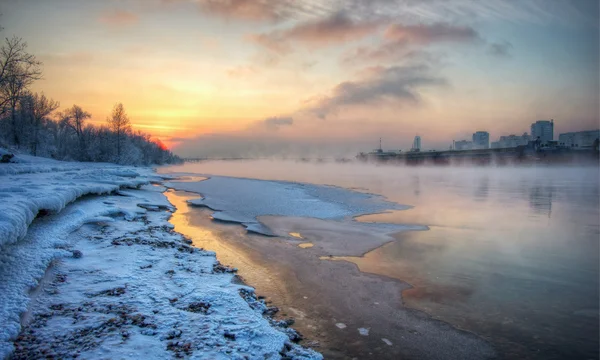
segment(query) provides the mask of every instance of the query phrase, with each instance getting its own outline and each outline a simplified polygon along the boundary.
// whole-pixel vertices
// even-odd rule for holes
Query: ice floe
[[[272,231],[257,220],[259,216],[272,215],[295,217],[304,217],[333,220],[349,220],[353,217],[365,214],[380,212],[393,209],[398,210],[407,209],[407,206],[387,201],[381,196],[353,191],[337,187],[278,181],[269,181],[217,176],[213,176],[205,180],[197,182],[188,182],[170,181],[164,185],[175,189],[198,193],[199,199],[188,200],[194,206],[204,206],[214,210],[213,218],[222,221],[241,223],[250,231],[269,235],[273,235]],[[379,228],[386,226],[393,228],[402,228],[392,224],[378,224]]]

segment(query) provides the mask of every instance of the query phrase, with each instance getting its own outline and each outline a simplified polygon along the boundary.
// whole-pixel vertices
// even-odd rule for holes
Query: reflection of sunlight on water
[[[300,233],[296,232],[290,232],[289,235],[293,237],[303,239],[303,238]]]
[[[314,246],[312,243],[302,243],[297,245],[299,246],[297,247],[304,248],[310,248]]]
[[[174,226],[174,230],[191,239],[194,246],[200,248],[216,252],[218,259],[221,263],[238,269],[238,275],[252,286],[256,288],[258,293],[268,293],[274,297],[285,298],[285,289],[278,278],[270,273],[267,268],[250,256],[247,250],[237,246],[235,242],[229,238],[244,236],[245,232],[241,226],[235,225],[223,225],[228,232],[219,230],[212,226],[206,209],[196,209],[188,205],[187,200],[198,198],[199,195],[183,191],[168,190],[165,194],[169,200],[177,209],[169,221]]]

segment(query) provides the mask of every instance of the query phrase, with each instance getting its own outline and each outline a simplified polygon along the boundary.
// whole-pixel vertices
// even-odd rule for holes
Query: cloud
[[[206,12],[221,16],[228,18],[234,18],[259,21],[265,20],[272,21],[280,19],[286,15],[286,8],[281,6],[282,2],[266,0],[267,1],[245,0],[205,0],[198,2],[199,6]]]
[[[291,18],[296,18],[303,15],[311,15],[320,8],[310,2],[304,2],[292,0],[194,0],[203,12],[225,18],[259,22],[276,22]]]
[[[406,65],[418,63],[419,64],[440,65],[445,55],[420,49],[413,49],[407,44],[393,42],[389,42],[376,47],[359,47],[347,52],[342,56],[341,63],[347,65],[352,65],[364,63],[374,63],[381,64],[392,63],[396,65]]]
[[[502,42],[490,43],[489,46],[488,51],[491,55],[499,57],[511,57],[511,50],[513,47],[511,43],[507,41]]]
[[[269,117],[262,122],[267,128],[271,129],[275,129],[275,130],[282,126],[289,126],[293,125],[293,118],[291,117]]]
[[[281,38],[285,40],[297,41],[318,46],[324,46],[332,44],[361,39],[377,30],[381,24],[380,22],[368,21],[365,22],[354,20],[348,16],[345,12],[338,12],[326,18],[297,24],[297,25],[283,32]]]
[[[520,23],[548,24],[555,23],[578,25],[584,24],[598,27],[598,0],[560,0],[552,1],[550,5],[548,0],[499,0],[489,1],[455,0],[451,1],[443,0],[344,0],[335,2],[353,13],[360,14],[364,18],[375,18],[381,16],[388,16],[402,22],[454,22],[499,20]]]
[[[431,54],[425,51],[416,49],[437,43],[445,43],[449,42],[460,43],[475,43],[481,41],[479,34],[473,28],[466,26],[456,26],[443,23],[408,25],[397,23],[389,26],[386,30],[384,36],[384,40],[381,44],[369,47],[365,46],[359,47],[352,51],[345,54],[342,59],[342,63],[351,64],[365,62],[376,62],[380,63],[401,61],[418,59],[427,61],[432,60]]]
[[[436,86],[445,85],[446,81],[442,78],[431,75],[429,67],[421,65],[413,66],[372,67],[367,70],[363,79],[355,81],[349,81],[338,84],[332,91],[331,95],[315,99],[309,102],[307,110],[321,118],[327,117],[330,113],[335,112],[339,109],[348,106],[357,105],[389,103],[408,103],[419,104],[421,99],[419,89],[426,86]]]
[[[139,21],[139,17],[135,14],[130,12],[119,10],[104,13],[99,17],[99,21],[107,25],[120,26],[129,26],[135,24]]]
[[[202,12],[229,19],[264,22],[277,22],[291,19],[302,20],[321,18],[343,11],[361,21],[370,21],[393,18],[397,21],[411,23],[417,22],[432,23],[445,21],[451,23],[469,21],[501,20],[517,23],[533,23],[540,24],[559,23],[580,25],[585,24],[598,27],[598,0],[555,0],[550,6],[547,0],[499,0],[489,1],[455,0],[451,1],[443,0],[307,0],[303,1],[297,0],[160,0],[164,4],[181,3],[192,3],[198,5]]]
[[[283,30],[276,30],[271,32],[259,34],[254,34],[249,37],[250,40],[270,50],[279,54],[285,54],[291,51],[290,43],[294,42],[301,43],[314,47],[323,47],[353,41],[359,40],[373,33],[383,24],[382,21],[360,21],[352,18],[344,12],[338,12],[326,17],[298,23],[290,28]]]
[[[427,44],[439,42],[471,42],[479,39],[479,35],[473,28],[466,26],[457,26],[444,23],[435,23],[431,24],[408,25],[400,24],[393,24],[388,27],[385,34],[385,38],[392,41],[401,42],[407,42],[415,44]]]
[[[277,34],[271,33],[265,34],[252,34],[247,36],[247,40],[263,47],[279,55],[284,55],[290,53],[292,49],[289,44],[281,39]]]

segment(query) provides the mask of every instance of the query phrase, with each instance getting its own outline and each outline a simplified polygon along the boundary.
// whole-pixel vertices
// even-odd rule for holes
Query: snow
[[[169,181],[165,185],[172,188],[202,194],[201,198],[188,201],[193,205],[207,207],[214,210],[213,218],[221,221],[242,223],[249,231],[269,235],[273,235],[270,229],[256,219],[261,216],[272,215],[295,217],[307,217],[340,221],[347,220],[360,215],[380,212],[388,210],[405,210],[407,206],[387,201],[379,195],[367,194],[332,186],[324,186],[300,183],[277,181],[269,181],[217,176],[212,176],[205,180],[193,182],[187,181]],[[389,224],[376,224],[380,228],[385,227],[398,230],[405,229],[404,226]]]
[[[0,215],[0,314],[0,357],[37,358],[49,355],[59,358],[136,358],[161,359],[175,356],[218,359],[278,359],[284,357],[303,359],[321,359],[321,355],[292,343],[296,332],[267,316],[273,310],[255,296],[252,288],[233,282],[235,274],[218,265],[214,252],[194,248],[186,244],[182,236],[174,232],[168,219],[174,209],[163,194],[164,186],[143,185],[158,179],[150,169],[125,167],[108,164],[68,163],[18,155],[14,163],[0,164],[0,197],[2,204]]]
[[[97,195],[110,193],[125,187],[136,187],[147,183],[152,179],[159,179],[147,168],[129,168],[111,164],[93,163],[79,163],[61,162],[48,159],[40,159],[29,156],[20,155],[16,157],[17,163],[0,164],[0,197],[3,201],[3,210],[0,214],[0,247],[15,243],[25,236],[28,227],[40,211],[54,213],[58,213],[68,204],[83,196],[93,194]]]

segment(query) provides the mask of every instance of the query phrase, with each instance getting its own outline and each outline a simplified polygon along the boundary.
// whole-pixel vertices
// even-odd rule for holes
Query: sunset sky
[[[353,153],[373,149],[381,136],[386,148],[409,148],[416,133],[422,136],[424,148],[447,148],[455,140],[467,138],[476,130],[488,130],[493,141],[502,135],[528,133],[530,124],[539,119],[555,119],[555,137],[562,132],[599,128],[599,9],[597,0],[478,0],[325,0],[321,1],[265,0],[0,0],[0,22],[5,36],[17,35],[29,43],[29,50],[43,62],[44,80],[37,82],[33,88],[59,101],[64,108],[77,103],[92,114],[93,123],[103,123],[115,102],[123,102],[135,128],[149,132],[171,146],[176,153],[186,156],[219,156],[260,155],[317,152]]]

